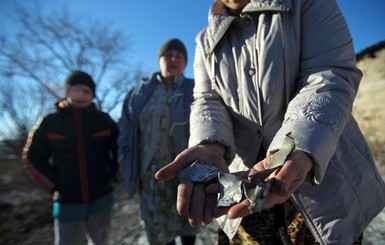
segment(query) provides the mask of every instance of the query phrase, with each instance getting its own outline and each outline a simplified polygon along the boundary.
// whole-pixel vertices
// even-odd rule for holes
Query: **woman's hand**
[[[308,173],[313,167],[313,161],[303,152],[295,149],[289,156],[284,165],[269,175],[267,179],[274,178],[274,181],[269,193],[264,203],[263,208],[270,208],[277,204],[283,203],[290,198],[291,194],[304,182]],[[252,213],[249,209],[250,202],[246,199],[226,210],[222,208],[214,210],[214,216],[218,217],[224,214],[224,211],[227,211],[228,218],[233,219],[239,217],[244,217]],[[249,175],[253,175],[255,173],[266,169],[271,161],[272,156],[268,156],[263,160],[258,163],[249,171]]]
[[[217,194],[215,193],[207,193],[204,184],[195,184],[189,181],[184,181],[178,186],[177,205],[177,210],[180,215],[188,217],[190,224],[194,227],[203,223],[206,224],[211,223],[214,217],[213,212],[216,206]],[[175,160],[161,169],[156,173],[155,178],[159,180],[168,180],[175,177],[176,173],[190,165],[190,164],[199,158],[204,163],[211,164],[217,167],[224,172],[228,172],[227,165],[223,157],[225,150],[224,146],[218,143],[207,143],[188,148],[179,154],[175,159]]]

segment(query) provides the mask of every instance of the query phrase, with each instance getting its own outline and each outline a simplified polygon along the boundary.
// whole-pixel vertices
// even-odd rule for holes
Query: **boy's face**
[[[91,104],[93,99],[93,95],[92,90],[87,86],[82,84],[78,84],[76,85],[69,85],[68,88],[67,92],[67,96],[71,103],[74,107],[83,108],[87,107]]]

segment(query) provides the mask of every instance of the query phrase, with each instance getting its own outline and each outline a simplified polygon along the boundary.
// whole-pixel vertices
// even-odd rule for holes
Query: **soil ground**
[[[30,178],[20,162],[16,160],[0,160],[0,245],[52,245],[54,239],[53,232],[52,203],[50,195],[46,193]],[[147,241],[139,219],[139,203],[137,194],[128,201],[124,184],[115,186],[117,199],[113,211],[112,225],[109,242],[112,245],[129,245],[133,244],[146,245]],[[202,228],[197,238],[197,245],[201,244],[215,244],[216,236],[216,225],[215,224]],[[177,245],[180,240],[177,239]]]
[[[51,197],[40,188],[35,182],[30,179],[20,162],[13,160],[0,160],[0,244],[5,245],[53,245],[53,221],[51,212],[52,208]],[[148,245],[138,217],[139,211],[139,204],[137,194],[132,200],[127,200],[124,184],[116,186],[117,200],[113,210],[112,227],[109,242],[112,245]],[[383,244],[385,235],[385,229],[383,225],[385,221],[385,209],[372,223],[367,229],[365,235],[365,245],[375,245]],[[205,245],[216,244],[216,232],[217,226],[214,224],[202,228],[198,236],[196,245]],[[383,174],[385,173],[384,164],[381,169]]]

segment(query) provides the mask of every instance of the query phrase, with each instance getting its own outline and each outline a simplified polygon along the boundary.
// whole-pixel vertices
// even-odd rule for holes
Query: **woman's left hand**
[[[274,178],[273,184],[262,208],[270,208],[277,204],[281,204],[288,200],[293,192],[304,182],[309,172],[313,167],[313,161],[303,152],[299,150],[294,150],[289,156],[284,165],[269,175],[268,179]],[[229,219],[233,219],[239,217],[244,217],[252,213],[249,209],[250,202],[246,199],[228,209],[218,208],[214,211],[214,216],[217,217],[227,213]],[[253,175],[255,173],[266,169],[271,160],[272,156],[268,156],[263,160],[259,162],[249,171],[249,175]]]

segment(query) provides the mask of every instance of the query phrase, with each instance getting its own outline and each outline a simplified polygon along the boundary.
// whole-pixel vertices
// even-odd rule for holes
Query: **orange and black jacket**
[[[41,120],[30,133],[25,147],[23,153],[23,163],[32,177],[47,190],[51,192],[58,191],[59,195],[57,200],[62,203],[89,203],[111,192],[112,190],[111,180],[118,171],[117,154],[117,143],[118,129],[116,124],[107,113],[97,110],[94,104],[84,109],[76,109],[62,101],[56,104],[57,112],[48,115]]]

